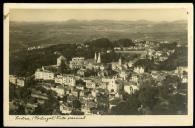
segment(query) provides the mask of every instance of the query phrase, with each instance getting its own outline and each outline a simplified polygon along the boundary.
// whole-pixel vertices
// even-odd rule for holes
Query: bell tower
[[[101,56],[99,52],[98,56],[97,63],[101,63]]]

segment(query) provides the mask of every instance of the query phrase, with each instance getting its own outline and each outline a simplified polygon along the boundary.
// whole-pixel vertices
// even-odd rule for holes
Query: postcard
[[[4,3],[4,63],[4,126],[55,126],[57,127],[66,126],[193,126],[193,20],[193,5],[189,3],[180,3],[132,4],[128,3],[118,4],[66,4]]]

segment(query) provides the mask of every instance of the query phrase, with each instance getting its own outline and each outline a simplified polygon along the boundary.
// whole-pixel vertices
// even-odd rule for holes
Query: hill
[[[156,41],[165,40],[174,41],[179,40],[184,43],[188,42],[187,41],[187,24],[185,21],[165,22],[154,22],[142,20],[136,21],[120,21],[104,20],[82,21],[74,20],[70,20],[65,22],[10,22],[10,51],[39,45],[44,46],[52,45],[56,44],[79,43],[86,42],[84,41],[100,38],[107,38],[111,40],[111,41],[124,38],[133,39],[156,40]]]

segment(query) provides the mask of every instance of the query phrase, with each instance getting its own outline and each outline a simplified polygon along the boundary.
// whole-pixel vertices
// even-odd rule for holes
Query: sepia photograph
[[[120,126],[153,126],[170,125],[174,126],[183,125],[192,125],[193,109],[193,18],[193,8],[192,4],[170,4],[60,4],[4,4],[4,11],[4,82],[4,116],[5,120],[4,125],[11,126]],[[36,124],[32,122],[41,122]]]

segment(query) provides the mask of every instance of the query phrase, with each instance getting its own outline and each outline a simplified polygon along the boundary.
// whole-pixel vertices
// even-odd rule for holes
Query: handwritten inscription
[[[82,120],[86,118],[86,116],[62,116],[58,115],[54,116],[44,116],[36,115],[34,116],[17,116],[16,115],[15,120],[22,120],[31,121],[32,120],[43,121],[47,122],[51,120]]]

